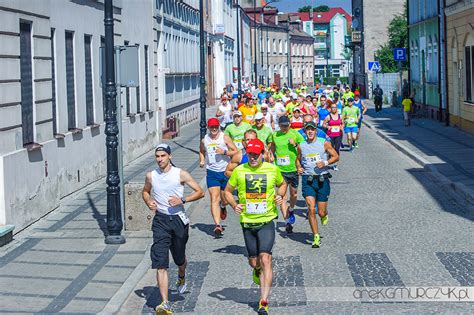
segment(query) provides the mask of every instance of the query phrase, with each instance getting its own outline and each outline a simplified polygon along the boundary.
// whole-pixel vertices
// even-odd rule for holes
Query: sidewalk
[[[443,175],[437,177],[444,178],[444,182],[470,200],[474,200],[474,136],[452,127],[448,127],[434,120],[428,119],[412,119],[412,127],[405,127],[401,108],[384,107],[381,113],[375,114],[373,102],[369,100],[364,100],[369,109],[364,117],[364,124],[372,129],[383,138],[423,167],[436,174]]]
[[[68,312],[75,313],[99,313],[123,285],[141,262],[149,259],[146,252],[151,240],[151,231],[134,232],[124,231],[127,242],[122,245],[105,245],[103,235],[107,232],[106,223],[106,204],[107,198],[105,180],[103,178],[66,198],[62,201],[60,207],[14,237],[14,241],[0,249],[0,313],[15,313],[19,312],[44,313]],[[167,141],[173,150],[173,160],[176,165],[190,172],[198,182],[204,177],[204,170],[199,167],[198,153],[199,143],[199,120],[181,129],[181,137]],[[147,171],[155,167],[153,150],[129,164],[124,170],[125,182],[143,182]],[[211,107],[208,111],[208,115],[213,115],[216,109]]]

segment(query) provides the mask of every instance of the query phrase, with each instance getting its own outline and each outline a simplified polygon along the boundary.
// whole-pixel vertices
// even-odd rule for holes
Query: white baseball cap
[[[263,114],[261,112],[257,112],[259,113],[256,113],[254,118],[255,120],[259,120],[264,118]]]

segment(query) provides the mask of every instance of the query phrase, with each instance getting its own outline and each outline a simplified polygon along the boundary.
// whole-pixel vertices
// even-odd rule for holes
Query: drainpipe
[[[445,46],[446,42],[445,37],[445,23],[444,4],[444,0],[439,0],[438,3],[439,14],[438,18],[439,32],[439,44],[438,42],[439,52],[440,56],[438,64],[439,70],[439,76],[438,85],[440,93],[439,106],[439,121],[442,122],[442,112],[444,108],[446,113],[448,112],[446,99],[447,94],[446,65],[446,51]],[[449,125],[449,123],[446,124]]]

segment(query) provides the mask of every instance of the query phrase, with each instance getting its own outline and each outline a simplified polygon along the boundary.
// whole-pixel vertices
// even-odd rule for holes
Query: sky
[[[298,8],[308,5],[313,4],[314,7],[321,5],[327,5],[330,7],[341,7],[349,13],[351,12],[351,0],[280,0],[271,5],[275,6],[282,12],[297,12]]]

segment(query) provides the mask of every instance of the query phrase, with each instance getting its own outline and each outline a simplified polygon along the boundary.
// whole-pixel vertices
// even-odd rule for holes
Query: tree
[[[398,72],[398,63],[393,60],[393,48],[402,48],[408,46],[408,29],[406,21],[406,13],[407,15],[406,5],[405,5],[403,13],[394,16],[394,17],[390,22],[387,28],[388,37],[388,41],[383,45],[376,51],[377,60],[380,62],[383,74],[384,73]],[[402,68],[407,70],[407,63],[402,61]]]
[[[327,12],[330,10],[329,6],[325,5],[321,5],[317,7],[315,7],[313,8],[313,12]],[[310,12],[311,10],[311,6],[309,5],[305,6],[304,6],[298,9],[298,12]]]

